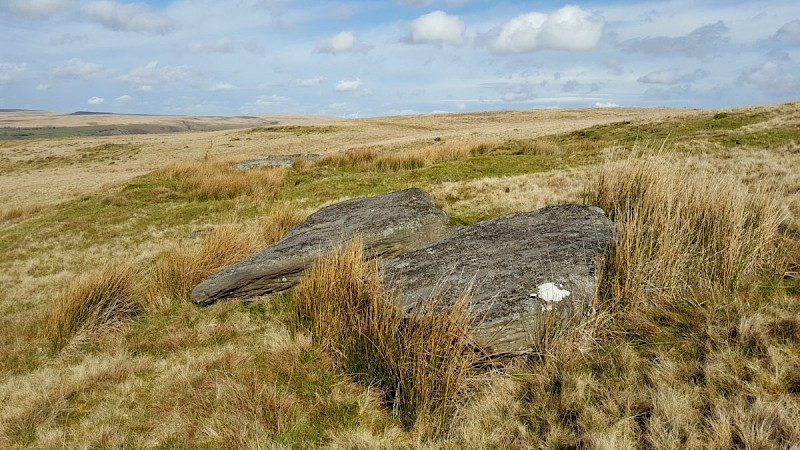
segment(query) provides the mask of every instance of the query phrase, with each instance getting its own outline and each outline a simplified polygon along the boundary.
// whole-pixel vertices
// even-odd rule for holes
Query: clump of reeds
[[[662,294],[684,294],[691,289],[732,291],[777,270],[779,265],[779,229],[785,215],[778,197],[768,192],[752,191],[735,179],[719,174],[692,173],[687,170],[675,170],[655,159],[632,159],[615,164],[604,166],[587,192],[587,201],[603,208],[618,223],[613,250],[607,259],[602,280],[604,295],[617,301],[638,301]]]
[[[130,321],[143,310],[144,306],[137,294],[137,286],[138,277],[135,270],[125,265],[117,265],[104,268],[96,272],[79,278],[66,287],[55,299],[50,307],[48,321],[48,335],[59,348],[78,335],[87,336],[104,332]]]
[[[484,155],[499,146],[495,141],[480,141],[476,142],[440,142],[406,150],[388,151],[380,151],[372,147],[352,149],[345,152],[328,154],[315,163],[320,166],[337,167],[353,167],[361,170],[385,172],[416,169],[440,163],[459,160],[474,156]]]
[[[463,298],[452,308],[431,315],[421,311],[408,317],[392,302],[391,295],[382,288],[381,278],[374,262],[365,262],[361,242],[357,240],[319,260],[296,291],[299,322],[311,328],[314,338],[337,355],[344,370],[365,384],[380,387],[385,393],[388,402],[408,426],[416,424],[434,433],[443,432],[460,401],[459,395],[475,358],[468,348],[466,328],[468,321]]]
[[[272,195],[284,185],[285,177],[285,169],[278,167],[262,167],[255,169],[238,169],[233,167],[231,162],[225,161],[204,160],[175,163],[157,172],[165,177],[176,186],[176,190],[186,195],[193,200],[211,200],[228,199],[249,194]]]

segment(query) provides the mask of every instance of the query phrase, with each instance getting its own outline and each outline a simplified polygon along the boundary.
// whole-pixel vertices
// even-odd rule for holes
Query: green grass
[[[679,149],[690,143],[701,142],[731,148],[740,145],[768,148],[800,140],[800,129],[794,124],[771,126],[769,130],[751,131],[743,127],[762,123],[774,117],[776,113],[761,110],[747,111],[748,110],[716,113],[709,112],[686,118],[645,123],[627,121],[595,126],[555,136],[554,140],[565,146],[576,146],[593,143],[605,146],[619,145],[629,147],[638,142],[669,142],[672,147]]]
[[[287,126],[277,126],[257,127],[249,129],[244,133],[251,134],[264,134],[268,133],[283,134],[290,134],[298,137],[313,134],[323,134],[340,131],[343,127],[331,126],[295,125],[289,125]]]
[[[286,187],[277,195],[281,200],[300,201],[307,206],[314,206],[344,197],[360,197],[381,194],[413,186],[423,187],[449,182],[467,181],[488,177],[498,177],[534,173],[586,164],[595,159],[591,156],[576,158],[553,156],[523,155],[483,155],[438,164],[424,168],[384,172],[361,171],[351,168],[332,169],[326,168],[316,168],[307,173],[290,173],[287,178]]]
[[[183,127],[178,127],[159,125],[118,125],[114,126],[88,126],[66,127],[43,127],[21,128],[0,128],[0,140],[21,140],[44,139],[52,139],[78,137],[117,136],[135,134],[162,133],[185,131]]]

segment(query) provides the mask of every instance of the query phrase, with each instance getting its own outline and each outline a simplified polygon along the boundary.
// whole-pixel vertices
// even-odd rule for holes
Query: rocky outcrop
[[[271,155],[261,159],[243,160],[231,166],[236,169],[255,169],[266,166],[277,167],[291,167],[298,160],[306,160],[313,161],[318,159],[323,155],[312,153],[306,153],[302,154],[280,155]]]
[[[442,237],[448,233],[448,216],[434,205],[429,194],[419,189],[409,189],[376,197],[347,200],[321,209],[309,217],[305,222],[291,230],[282,240],[242,261],[222,270],[202,282],[193,289],[191,299],[197,305],[208,305],[227,297],[248,298],[281,291],[292,287],[318,256],[336,245],[357,235],[361,237],[366,253],[372,257],[380,256],[391,257],[409,252]]]
[[[400,306],[409,311],[425,305],[428,314],[452,304],[466,290],[471,290],[470,310],[475,315],[470,330],[473,340],[489,353],[513,353],[530,351],[540,332],[543,318],[549,315],[563,318],[582,312],[593,299],[599,260],[607,250],[612,238],[612,224],[600,208],[585,205],[567,204],[546,207],[537,211],[512,214],[470,226],[417,250],[383,263],[387,285],[396,291]]]

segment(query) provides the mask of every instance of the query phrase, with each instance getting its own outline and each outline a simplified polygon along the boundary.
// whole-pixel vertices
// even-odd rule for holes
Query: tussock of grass
[[[211,200],[228,199],[247,194],[253,194],[270,196],[283,186],[285,178],[285,169],[278,167],[262,167],[257,169],[245,170],[232,168],[232,163],[228,161],[194,161],[173,164],[159,171],[159,175],[163,176],[175,184],[178,191],[186,195],[193,200]]]
[[[136,285],[138,276],[130,266],[111,266],[79,279],[68,286],[52,303],[50,310],[48,331],[51,338],[57,346],[63,346],[76,336],[100,333],[131,320],[142,311],[143,306],[137,295]]]
[[[779,247],[779,229],[785,215],[778,196],[765,192],[751,192],[737,180],[718,174],[709,179],[710,175],[665,167],[656,160],[634,159],[603,168],[588,195],[588,201],[602,207],[618,224],[613,252],[607,260],[605,278],[605,294],[619,302],[645,301],[655,295],[685,295],[691,290],[702,289],[731,291],[780,271]]]
[[[583,140],[570,143],[559,142],[552,138],[535,138],[508,142],[500,149],[504,153],[508,153],[516,155],[529,155],[553,157],[561,157],[585,153],[594,154],[609,146],[608,142]]]
[[[266,217],[260,221],[259,226],[263,246],[269,245],[281,239],[293,228],[303,222],[306,218],[307,214],[291,204],[283,203],[275,203]]]
[[[25,219],[34,215],[46,208],[46,205],[27,205],[0,210],[0,224],[7,222],[11,222]]]
[[[345,152],[328,154],[319,159],[315,165],[322,166],[333,167],[337,168],[362,166],[372,162],[378,157],[379,151],[372,147],[359,148],[351,149]]]
[[[168,305],[175,301],[188,301],[191,291],[199,282],[216,272],[248,256],[280,239],[292,228],[304,220],[304,215],[289,205],[282,204],[274,207],[270,213],[261,221],[255,223],[222,225],[207,233],[199,246],[188,244],[174,246],[158,254],[150,267],[145,294],[149,308],[158,309]]]
[[[175,300],[188,301],[191,290],[201,281],[215,272],[241,259],[257,250],[259,239],[252,230],[240,225],[231,224],[218,227],[206,234],[200,246],[178,246],[168,249],[156,256],[151,266],[145,295],[149,307],[156,309],[168,305]]]
[[[481,141],[477,142],[443,142],[408,150],[392,152],[381,152],[373,147],[353,149],[346,152],[329,154],[319,160],[316,165],[341,168],[346,167],[352,167],[367,171],[387,172],[416,169],[444,162],[460,160],[473,156],[483,155],[498,147],[498,143],[491,141]]]
[[[474,355],[467,350],[466,326],[468,322],[464,300],[450,311],[432,315],[419,314],[407,319],[382,288],[380,277],[374,263],[364,261],[363,251],[360,241],[356,240],[342,249],[318,261],[297,290],[297,311],[300,322],[310,325],[314,337],[338,356],[343,369],[365,384],[383,389],[389,403],[407,426],[415,424],[433,434],[444,432],[460,401],[461,393],[470,367],[474,362]]]

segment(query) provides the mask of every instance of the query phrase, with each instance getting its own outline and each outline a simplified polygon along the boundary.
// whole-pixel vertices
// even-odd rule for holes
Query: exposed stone
[[[430,311],[450,305],[466,290],[471,289],[471,312],[475,315],[470,330],[473,340],[490,353],[514,353],[530,351],[542,326],[542,319],[549,315],[564,318],[584,311],[594,297],[597,265],[611,243],[613,226],[600,208],[585,205],[566,204],[546,207],[537,211],[511,214],[461,229],[442,239],[417,250],[383,263],[387,285],[396,290],[400,306],[410,311],[422,304],[433,302]]]
[[[318,160],[323,155],[312,153],[306,153],[304,154],[278,155],[271,155],[261,159],[245,160],[239,162],[231,166],[236,169],[254,169],[266,166],[291,167],[295,161],[302,159],[311,160]]]
[[[375,197],[347,200],[321,209],[312,215],[303,223],[293,229],[280,241],[240,262],[226,268],[202,282],[192,290],[191,299],[197,305],[208,305],[227,297],[249,298],[285,290],[295,285],[317,257],[344,241],[360,235],[367,254],[373,257],[380,256],[393,257],[418,248],[447,234],[448,217],[445,212],[435,206],[429,194],[416,188]]]

